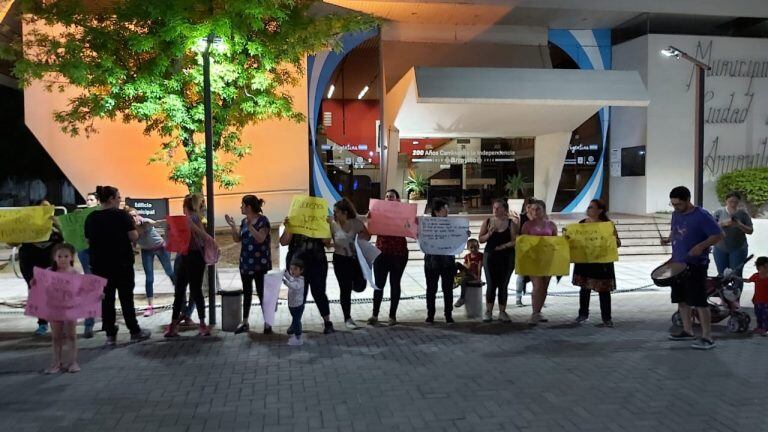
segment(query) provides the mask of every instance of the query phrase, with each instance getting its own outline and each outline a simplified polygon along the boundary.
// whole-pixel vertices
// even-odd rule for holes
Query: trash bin
[[[238,289],[234,290],[221,290],[218,292],[222,299],[221,303],[222,307],[221,317],[222,315],[221,326],[222,330],[225,331],[234,332],[242,321],[242,297],[243,293],[242,289]]]
[[[472,319],[481,317],[483,308],[483,301],[482,288],[485,283],[478,281],[470,281],[466,283],[465,292],[465,302],[464,307],[467,319]]]

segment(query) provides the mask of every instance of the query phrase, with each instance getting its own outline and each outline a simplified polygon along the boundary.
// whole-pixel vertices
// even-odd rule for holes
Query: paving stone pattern
[[[0,313],[0,430],[8,431],[456,431],[767,431],[765,384],[768,380],[768,337],[727,334],[723,325],[715,325],[718,346],[712,351],[692,351],[688,343],[666,341],[671,311],[666,291],[614,294],[615,329],[594,328],[600,312],[594,297],[591,321],[580,326],[572,324],[577,307],[576,297],[551,297],[545,312],[551,322],[532,329],[523,324],[530,308],[512,308],[513,324],[470,322],[423,324],[424,300],[403,301],[400,315],[403,325],[370,327],[323,336],[317,311],[312,304],[306,309],[307,341],[302,347],[287,347],[285,331],[290,320],[284,306],[280,308],[275,334],[234,335],[216,330],[212,337],[202,338],[187,330],[178,340],[164,340],[159,334],[170,313],[166,311],[139,321],[155,333],[150,341],[129,345],[124,330],[119,337],[119,348],[103,349],[104,333],[81,343],[81,374],[40,375],[49,360],[49,338],[30,336],[34,319]],[[354,304],[353,315],[360,319],[369,316],[371,304]],[[332,306],[337,328],[342,327],[337,304]],[[260,328],[258,316],[252,318],[252,331]]]

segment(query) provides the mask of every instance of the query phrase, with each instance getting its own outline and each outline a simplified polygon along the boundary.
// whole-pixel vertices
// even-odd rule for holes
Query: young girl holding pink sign
[[[45,374],[56,374],[62,372],[66,372],[75,373],[81,370],[77,362],[76,325],[76,321],[50,321],[52,333],[52,340],[53,354],[51,366],[44,371]],[[71,245],[67,243],[59,243],[54,246],[52,250],[52,265],[49,270],[65,273],[78,273],[73,266],[76,252],[75,248]],[[62,362],[62,354],[64,346],[67,342],[70,344],[68,360],[65,367]],[[33,278],[32,285],[37,284]]]

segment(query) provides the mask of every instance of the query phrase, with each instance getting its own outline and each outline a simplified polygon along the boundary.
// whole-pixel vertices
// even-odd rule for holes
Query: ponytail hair
[[[249,194],[242,197],[242,204],[251,208],[252,211],[258,214],[262,213],[262,208],[265,202],[264,200],[257,197],[256,195]]]
[[[100,203],[106,203],[111,199],[117,197],[118,193],[118,189],[114,187],[110,186],[97,186],[96,188],[95,195]]]
[[[594,204],[601,212],[598,218],[601,221],[606,222],[610,221],[610,219],[607,214],[607,205],[602,200],[598,199],[593,199],[590,203]]]

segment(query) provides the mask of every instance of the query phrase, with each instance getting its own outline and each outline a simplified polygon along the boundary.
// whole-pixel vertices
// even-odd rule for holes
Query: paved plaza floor
[[[104,333],[89,340],[79,339],[81,373],[47,376],[40,373],[49,363],[50,338],[30,335],[36,324],[11,306],[14,297],[5,291],[6,306],[0,307],[0,431],[488,431],[767,431],[765,384],[768,380],[768,338],[727,332],[723,322],[715,326],[716,348],[710,351],[691,350],[688,342],[667,341],[672,310],[667,289],[628,289],[643,287],[643,264],[631,263],[639,275],[613,297],[615,329],[595,328],[600,313],[596,297],[592,301],[592,320],[582,325],[573,324],[579,302],[565,284],[555,288],[544,312],[551,322],[531,328],[524,324],[531,308],[510,308],[513,323],[484,323],[464,319],[461,308],[454,313],[459,323],[425,325],[423,298],[402,301],[398,316],[401,325],[344,329],[338,304],[330,306],[338,332],[323,336],[317,310],[311,303],[305,312],[306,342],[302,347],[288,347],[285,332],[290,320],[284,303],[279,308],[275,335],[260,334],[260,312],[253,313],[250,334],[236,335],[216,329],[211,337],[198,337],[192,328],[176,340],[164,340],[161,331],[171,314],[166,309],[139,322],[154,332],[151,340],[131,345],[122,325],[117,348],[103,348]],[[370,289],[353,304],[353,315],[363,325],[370,312]],[[410,266],[409,296],[418,290],[418,266]],[[330,282],[330,298],[338,299],[337,288]],[[166,304],[170,297],[161,294],[157,302]],[[390,304],[381,305],[384,318]],[[752,298],[749,285],[743,298]],[[438,299],[438,322],[442,302]]]

